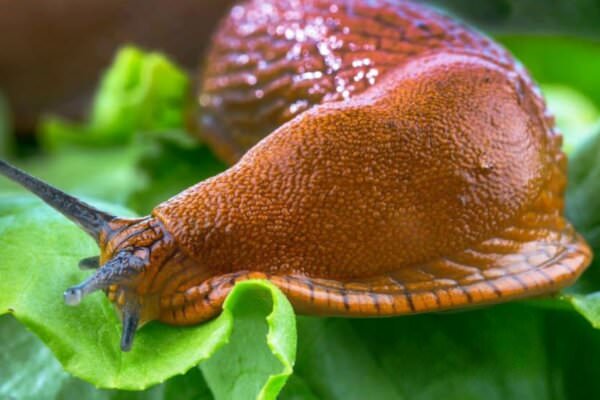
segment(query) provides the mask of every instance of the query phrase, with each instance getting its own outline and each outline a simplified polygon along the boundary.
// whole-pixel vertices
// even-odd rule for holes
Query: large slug
[[[65,291],[66,303],[75,304],[92,291],[105,290],[123,318],[122,350],[130,350],[136,328],[151,320],[180,325],[196,324],[218,315],[228,291],[239,281],[254,278],[269,279],[285,293],[299,313],[346,316],[389,316],[494,303],[555,291],[574,282],[590,262],[591,250],[563,216],[566,158],[560,149],[561,139],[536,87],[527,74],[498,44],[452,20],[413,3],[385,1],[255,0],[234,7],[214,37],[214,44],[205,65],[200,96],[204,132],[222,156],[237,163],[219,175],[195,185],[157,207],[146,218],[124,219],[99,211],[1,161],[0,172],[29,189],[77,223],[98,242],[101,257],[84,260],[81,266],[99,268],[86,282]]]

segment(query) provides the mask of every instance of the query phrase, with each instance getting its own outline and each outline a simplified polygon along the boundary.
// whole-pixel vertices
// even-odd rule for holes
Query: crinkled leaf
[[[230,344],[222,349],[209,360],[200,365],[216,399],[258,399],[265,400],[276,399],[293,369],[296,347],[296,324],[293,309],[285,297],[278,291],[273,291],[266,282],[254,281],[237,284],[238,295],[228,297],[224,305],[224,317],[233,314],[239,315],[235,320]],[[265,286],[260,296],[255,296],[255,301],[249,302],[247,292],[256,292],[258,286]],[[261,325],[255,321],[265,321]],[[263,341],[266,335],[267,341]]]
[[[121,49],[103,78],[95,97],[89,122],[85,124],[68,122],[56,117],[50,117],[43,121],[40,131],[47,148],[55,148],[65,144],[79,144],[96,145],[119,144],[128,142],[136,132],[170,131],[183,128],[188,110],[190,83],[187,75],[160,53],[147,53],[134,47],[129,46]]]
[[[72,224],[36,200],[25,198],[4,197],[0,203],[0,313],[10,312],[45,342],[67,371],[99,387],[129,389],[141,389],[162,382],[172,376],[184,373],[202,361],[207,359],[229,340],[233,346],[250,353],[244,357],[250,359],[259,354],[255,348],[245,348],[237,344],[238,336],[228,339],[238,317],[248,322],[248,330],[253,324],[264,325],[267,314],[270,329],[268,339],[270,351],[280,361],[280,368],[266,377],[262,384],[268,393],[276,393],[291,371],[295,348],[294,315],[286,298],[271,284],[259,282],[245,284],[233,290],[228,300],[225,312],[215,320],[197,326],[183,328],[154,323],[149,324],[138,332],[133,350],[129,353],[119,351],[120,324],[112,306],[101,293],[92,295],[76,308],[65,306],[61,295],[64,289],[84,279],[87,273],[76,270],[78,259],[97,254],[97,247]],[[261,308],[266,313],[256,314],[251,305],[258,301],[264,303],[265,293],[270,293],[272,300],[272,311]],[[223,378],[222,383],[227,384],[227,378],[238,379],[234,374]]]

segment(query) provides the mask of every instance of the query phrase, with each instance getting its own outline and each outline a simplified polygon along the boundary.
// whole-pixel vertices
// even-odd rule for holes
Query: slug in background
[[[188,189],[155,208],[148,218],[124,219],[99,211],[1,161],[0,170],[73,220],[98,242],[101,256],[83,260],[81,267],[98,269],[87,281],[64,292],[67,304],[77,304],[92,291],[104,290],[123,316],[122,350],[130,350],[137,326],[152,320],[179,325],[196,324],[219,315],[225,297],[238,281],[255,278],[268,279],[283,290],[299,313],[346,316],[389,316],[496,303],[556,291],[574,282],[591,261],[591,250],[563,216],[566,158],[560,149],[561,139],[538,91],[525,71],[499,45],[451,20],[413,3],[378,1],[253,1],[235,6],[218,31],[204,71],[201,98],[204,132],[222,156],[234,161],[251,147],[231,169]]]

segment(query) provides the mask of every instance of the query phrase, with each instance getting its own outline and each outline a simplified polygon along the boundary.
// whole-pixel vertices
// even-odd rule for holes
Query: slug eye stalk
[[[99,242],[100,235],[107,224],[116,217],[105,212],[101,211],[82,201],[32,176],[0,159],[0,173],[28,190],[81,227],[87,233]]]
[[[148,261],[126,251],[122,251],[100,267],[100,257],[92,257],[81,260],[78,266],[82,269],[92,269],[96,270],[94,274],[83,282],[66,290],[64,294],[65,304],[73,306],[78,305],[85,296],[99,290],[106,290],[113,285],[118,285],[122,298],[119,304],[123,326],[121,345],[122,351],[129,351],[132,346],[134,336],[140,320],[140,306],[135,295],[127,287],[144,268]],[[81,227],[87,233],[91,236],[100,244],[100,238],[103,232],[107,233],[111,231],[109,222],[116,220],[115,216],[99,210],[84,202],[28,174],[0,159],[0,173],[28,190]]]
[[[69,305],[78,305],[85,296],[99,290],[106,290],[112,285],[119,285],[129,281],[142,271],[147,262],[138,257],[125,252],[122,252],[101,267],[90,277],[79,285],[67,289],[64,294],[65,302]]]
[[[126,303],[122,311],[122,333],[120,345],[122,351],[126,352],[131,350],[135,334],[137,330],[140,319],[140,308],[138,303],[131,301]]]
[[[110,286],[114,285],[121,286],[120,291],[122,298],[119,302],[123,327],[121,343],[121,349],[128,352],[132,346],[134,336],[140,320],[140,306],[135,295],[132,294],[130,289],[126,287],[147,265],[146,261],[128,252],[124,251],[119,253],[112,259],[102,266],[90,277],[80,284],[67,289],[64,294],[65,303],[71,306],[75,306],[80,304],[84,297],[98,290],[108,290]],[[80,264],[86,267],[97,261],[95,257],[84,259]]]

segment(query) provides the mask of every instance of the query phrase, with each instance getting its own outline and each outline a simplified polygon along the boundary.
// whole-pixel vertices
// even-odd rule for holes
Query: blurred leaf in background
[[[50,149],[66,144],[108,145],[125,144],[138,132],[157,132],[183,129],[189,106],[190,83],[186,73],[180,70],[163,55],[156,53],[146,53],[132,46],[128,46],[121,49],[117,55],[113,64],[104,75],[93,104],[89,122],[82,124],[68,122],[56,117],[48,117],[42,123],[40,128],[41,136],[46,147]]]
[[[438,7],[443,11],[479,27],[484,31],[495,34],[510,33],[523,35],[565,35],[595,38],[600,38],[600,3],[596,0],[487,0],[483,1],[463,0],[424,0],[430,4]]]
[[[563,146],[564,151],[568,154],[572,153],[590,136],[594,134],[594,127],[596,122],[600,120],[600,112],[593,102],[583,94],[568,86],[555,84],[544,84],[542,89],[546,99],[548,108],[552,111],[555,117],[557,126],[564,132],[568,132],[568,134],[563,136],[564,141]]]
[[[597,109],[600,107],[600,74],[596,71],[600,71],[600,58],[598,54],[600,50],[600,41],[567,37],[524,36],[502,35],[497,38],[504,45],[522,62],[537,81],[545,85],[556,84],[567,86],[578,91],[591,100]]]
[[[30,172],[75,194],[96,197],[128,206],[139,213],[148,213],[156,205],[182,190],[225,169],[225,165],[216,158],[209,149],[185,132],[186,119],[190,111],[190,81],[186,74],[162,54],[144,51],[132,46],[126,46],[119,51],[100,83],[91,112],[90,121],[86,124],[67,122],[58,117],[48,117],[40,127],[40,140],[47,150],[51,150],[52,163],[45,157],[30,160],[27,164],[21,166]],[[11,191],[18,190],[15,186],[1,182],[0,188],[6,187]]]

